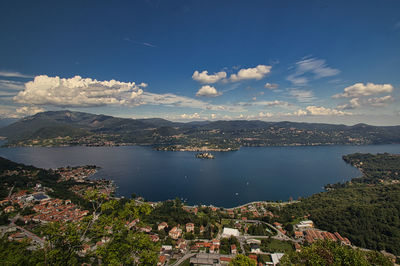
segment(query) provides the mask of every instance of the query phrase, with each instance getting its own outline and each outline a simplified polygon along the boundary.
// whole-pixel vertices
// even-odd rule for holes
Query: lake
[[[156,151],[149,147],[137,146],[115,147],[57,147],[53,148],[39,147],[0,148],[0,155],[11,160],[44,168],[54,168],[68,165],[72,166],[94,164],[102,168],[94,177],[113,179],[118,187],[117,195],[130,196],[133,192],[151,201],[157,201],[171,199],[178,197],[184,199],[189,204],[210,204],[223,207],[233,207],[247,202],[261,200],[287,200],[291,197],[296,200],[299,196],[304,197],[322,191],[324,184],[342,182],[361,175],[360,172],[343,161],[342,155],[358,152],[367,153],[400,153],[400,145],[342,146],[262,147],[248,147],[232,152],[212,152],[217,157],[212,160],[204,160],[195,158],[195,152]]]

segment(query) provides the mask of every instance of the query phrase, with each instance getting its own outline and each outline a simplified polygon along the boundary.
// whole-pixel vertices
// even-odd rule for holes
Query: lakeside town
[[[173,209],[179,215],[158,216],[147,218],[143,221],[139,218],[124,221],[126,230],[146,234],[159,249],[157,265],[225,265],[238,255],[245,255],[259,265],[278,265],[285,253],[292,252],[300,252],[302,248],[320,240],[327,240],[337,242],[343,245],[355,248],[348,238],[344,237],[338,232],[329,232],[317,228],[312,220],[305,216],[299,219],[294,223],[285,225],[278,222],[279,216],[270,210],[297,203],[297,201],[281,202],[273,202],[259,201],[232,208],[223,208],[212,206],[186,206],[178,199],[162,202],[148,202],[140,197],[134,197],[134,203],[138,206],[150,206],[154,213],[169,212]],[[42,231],[46,224],[57,222],[63,223],[67,222],[79,224],[91,215],[90,208],[74,203],[69,199],[65,199],[49,196],[54,190],[38,182],[30,188],[13,192],[13,187],[9,190],[9,195],[0,202],[2,217],[6,216],[9,222],[3,222],[0,228],[1,236],[5,237],[10,241],[29,242],[29,248],[34,250],[42,248],[47,243]],[[64,167],[49,171],[59,177],[57,182],[75,182],[68,190],[83,199],[88,192],[98,192],[109,200],[124,201],[124,198],[113,197],[115,189],[112,182],[101,179],[96,180],[89,178],[98,171],[96,166],[85,166],[81,167]],[[111,239],[113,232],[113,226],[105,226],[107,233],[99,238],[86,237],[81,248],[77,253],[83,257],[94,252],[100,248],[104,248]],[[3,171],[2,176],[26,175],[30,176],[37,174],[37,170],[33,171],[22,169]],[[182,223],[182,216],[187,222]]]

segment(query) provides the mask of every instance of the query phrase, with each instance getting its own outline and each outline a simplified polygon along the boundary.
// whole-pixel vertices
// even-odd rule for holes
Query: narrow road
[[[171,265],[175,266],[179,266],[182,263],[187,259],[192,257],[196,255],[198,253],[188,253],[186,254],[181,258],[178,260],[173,264]]]

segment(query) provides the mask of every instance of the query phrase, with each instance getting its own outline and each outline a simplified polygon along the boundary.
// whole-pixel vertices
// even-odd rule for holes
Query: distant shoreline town
[[[150,146],[157,150],[164,151],[186,151],[199,152],[222,151],[234,151],[244,147],[308,146],[331,145],[353,145],[386,144],[400,143],[400,126],[381,127],[362,124],[357,124],[352,126],[314,123],[300,123],[284,121],[280,122],[250,121],[245,120],[229,121],[210,121],[186,123],[174,122],[158,118],[146,119],[131,119],[69,111],[48,111],[24,118],[14,123],[0,128],[0,136],[8,141],[2,146],[8,147],[37,146],[49,147],[78,146],[124,146],[137,145]]]

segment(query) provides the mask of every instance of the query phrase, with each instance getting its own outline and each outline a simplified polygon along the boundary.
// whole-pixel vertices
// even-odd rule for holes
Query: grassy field
[[[277,239],[270,239],[262,241],[261,247],[264,252],[287,252],[292,251],[294,250],[292,245],[290,242],[275,240]]]

